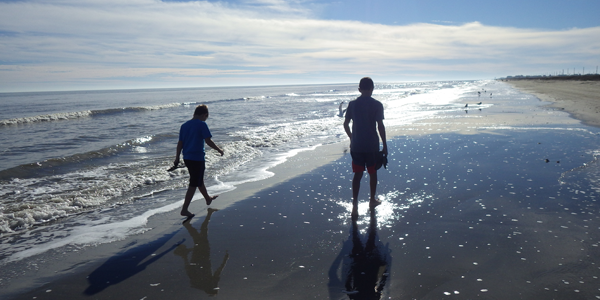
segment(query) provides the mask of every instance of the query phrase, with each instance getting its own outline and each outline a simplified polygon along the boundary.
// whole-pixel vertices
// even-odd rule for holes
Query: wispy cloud
[[[482,76],[508,75],[527,70],[553,70],[572,65],[597,64],[597,55],[600,51],[600,27],[554,31],[547,31],[485,26],[477,22],[457,25],[415,24],[403,26],[394,26],[347,21],[320,20],[313,17],[310,11],[302,7],[302,1],[264,0],[243,1],[236,5],[214,2],[165,2],[150,0],[112,1],[54,0],[50,1],[21,1],[0,3],[0,90],[35,89],[53,86],[98,87],[184,86],[265,83],[265,77],[275,83],[317,80],[343,81],[365,73],[382,78],[407,80],[414,74],[429,74],[424,77],[435,79],[454,73],[459,75],[478,74]]]

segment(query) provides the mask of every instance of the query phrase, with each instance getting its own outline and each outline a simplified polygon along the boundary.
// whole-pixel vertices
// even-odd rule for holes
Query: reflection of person
[[[374,84],[371,78],[365,77],[360,80],[359,89],[361,96],[349,103],[347,109],[345,117],[344,128],[351,141],[351,145],[352,167],[354,174],[352,185],[353,195],[353,204],[357,204],[361,180],[366,167],[370,177],[370,204],[374,206],[380,203],[376,198],[377,174],[376,163],[379,150],[379,136],[381,136],[383,147],[382,153],[387,156],[388,152],[386,138],[386,133],[383,121],[384,117],[383,106],[380,102],[371,97],[374,89]],[[352,131],[349,124],[352,120]]]
[[[371,207],[370,212],[371,219],[367,233],[367,241],[363,243],[357,224],[357,217],[352,217],[352,225],[349,238],[344,244],[340,253],[333,263],[329,270],[329,287],[331,299],[338,298],[339,288],[343,287],[343,293],[347,295],[350,299],[372,300],[381,299],[382,294],[389,275],[388,267],[391,261],[389,245],[384,245],[378,240],[375,210]],[[342,278],[343,282],[338,278],[337,271],[342,265]]]
[[[376,230],[377,225],[376,222],[375,211],[370,208],[371,220],[368,232],[368,239],[363,247],[357,225],[356,218],[352,218],[352,238],[353,244],[352,251],[350,255],[351,261],[350,269],[347,275],[345,285],[346,289],[346,293],[350,299],[367,299],[372,300],[380,298],[388,276],[387,265],[385,254],[380,252],[387,252],[387,248],[376,248],[377,235]]]
[[[220,275],[224,268],[229,257],[227,251],[221,264],[213,274],[210,258],[210,247],[208,239],[208,223],[213,212],[218,211],[209,207],[207,217],[202,224],[199,233],[188,221],[184,226],[193,239],[194,247],[189,250],[183,243],[175,249],[174,254],[182,257],[184,261],[184,267],[189,278],[191,287],[202,290],[210,295],[216,295],[218,292],[218,283],[220,279]],[[188,260],[188,254],[192,252],[191,258]]]
[[[185,164],[189,171],[190,179],[183,206],[181,211],[181,215],[190,218],[194,216],[188,209],[195,192],[196,187],[202,194],[208,206],[218,196],[210,197],[204,184],[205,158],[205,152],[204,143],[215,149],[222,155],[224,154],[223,150],[218,147],[211,139],[212,136],[208,127],[205,122],[209,116],[207,105],[199,105],[196,108],[192,119],[184,123],[180,129],[176,157],[174,163],[175,166],[179,165],[180,155],[183,151],[184,160]]]

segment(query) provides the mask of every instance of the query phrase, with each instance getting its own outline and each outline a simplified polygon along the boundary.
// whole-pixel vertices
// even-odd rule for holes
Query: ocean
[[[351,223],[351,173],[348,140],[342,128],[344,107],[359,95],[355,84],[64,92],[0,94],[0,152],[0,293],[8,295],[39,289],[18,299],[44,295],[78,298],[84,289],[107,289],[107,298],[130,289],[140,299],[161,281],[165,290],[189,292],[177,249],[173,255],[165,255],[180,244],[214,257],[231,256],[219,284],[221,298],[237,299],[295,277],[300,281],[272,292],[278,300],[292,294],[319,299],[328,290],[331,299],[347,298],[348,289],[336,275],[344,273],[340,258],[349,258],[355,235],[374,237],[388,267],[383,293],[389,297],[439,298],[459,295],[464,298],[576,299],[597,297],[600,218],[598,214],[600,129],[580,123],[563,110],[545,106],[546,102],[498,81],[376,83],[374,97],[383,103],[390,151],[388,168],[378,171],[378,195],[382,203],[370,215],[365,178],[358,205],[359,219]],[[173,163],[180,125],[191,118],[197,104],[207,104],[211,114],[207,121],[215,143],[225,150],[224,157],[207,147],[206,185],[210,193],[222,195],[205,217],[200,193],[196,193],[193,226],[182,227],[179,213],[189,179],[185,169],[168,172]],[[218,209],[211,218],[210,241],[198,244],[192,233]],[[56,276],[79,282],[80,289],[50,282]],[[305,168],[320,155],[331,158],[308,172]],[[95,260],[96,271],[75,272]],[[116,269],[96,278],[106,264]],[[139,280],[117,285],[137,273]]]
[[[313,85],[93,91],[15,93],[0,94],[0,154],[0,263],[15,261],[63,246],[107,243],[149,230],[144,226],[149,217],[180,208],[188,178],[186,169],[167,172],[174,158],[180,125],[191,118],[196,105],[207,104],[211,115],[207,121],[215,142],[226,151],[223,158],[207,146],[207,161],[206,186],[211,194],[225,193],[246,182],[257,181],[278,175],[268,170],[295,154],[322,145],[347,141],[340,110],[359,95],[356,84],[332,85]],[[377,84],[374,97],[385,104],[385,124],[389,128],[409,125],[419,120],[431,118],[441,112],[455,111],[463,114],[463,104],[454,102],[466,93],[474,94],[485,81],[451,81]]]

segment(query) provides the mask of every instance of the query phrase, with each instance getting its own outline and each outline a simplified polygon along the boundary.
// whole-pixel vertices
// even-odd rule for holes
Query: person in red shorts
[[[357,99],[349,102],[345,116],[344,129],[351,141],[352,168],[354,173],[352,184],[353,198],[353,214],[355,214],[358,201],[361,180],[366,167],[370,180],[370,205],[373,207],[381,203],[376,197],[377,177],[377,172],[376,165],[379,153],[379,137],[381,137],[383,147],[382,151],[386,158],[388,153],[385,127],[383,123],[384,115],[383,107],[382,103],[376,100],[371,97],[374,89],[374,84],[372,78],[365,77],[360,80],[358,91],[362,94]],[[349,127],[352,120],[352,129]]]

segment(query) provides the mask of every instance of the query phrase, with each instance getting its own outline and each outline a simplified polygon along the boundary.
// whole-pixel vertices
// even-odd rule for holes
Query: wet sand
[[[586,124],[593,126],[600,127],[600,81],[548,80],[513,80],[507,82],[517,88],[526,92],[534,94],[542,100],[552,102],[552,107],[559,109],[563,109],[573,115],[573,117],[580,120]]]
[[[124,241],[74,251],[70,257],[73,262],[47,262],[45,274],[59,274],[54,278],[39,277],[34,290],[13,297],[18,299],[208,299],[216,294],[221,299],[593,299],[600,296],[598,288],[600,273],[600,222],[597,195],[600,184],[591,180],[599,174],[593,150],[600,149],[597,129],[578,125],[559,111],[534,108],[518,114],[518,105],[500,106],[505,99],[499,96],[487,101],[498,101],[494,108],[464,112],[469,118],[448,116],[423,122],[396,132],[389,144],[391,150],[389,168],[380,170],[378,191],[384,203],[371,211],[366,202],[369,179],[363,178],[358,220],[351,219],[350,186],[352,177],[347,145],[331,145],[300,154],[273,170],[277,175],[269,180],[246,184],[231,192],[221,195],[209,212],[201,200],[193,202],[189,209],[199,214],[185,227],[175,212],[152,218],[149,225],[152,230]],[[506,118],[507,127],[496,126],[498,118]],[[514,124],[529,124],[515,130]]]

